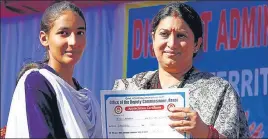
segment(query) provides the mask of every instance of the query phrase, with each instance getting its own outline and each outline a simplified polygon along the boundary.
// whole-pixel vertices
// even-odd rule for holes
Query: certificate
[[[168,125],[171,120],[168,117],[169,112],[169,108],[174,107],[189,107],[189,89],[181,88],[176,89],[164,89],[142,90],[124,90],[120,91],[104,90],[101,91],[101,102],[102,122],[103,134],[104,138],[186,138],[190,137],[186,134],[181,134],[174,129],[173,129]]]

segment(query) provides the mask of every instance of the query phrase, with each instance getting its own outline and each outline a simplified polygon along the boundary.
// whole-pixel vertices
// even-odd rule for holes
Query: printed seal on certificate
[[[117,105],[119,106],[115,106],[114,111],[116,114],[121,114],[123,110],[121,106]]]

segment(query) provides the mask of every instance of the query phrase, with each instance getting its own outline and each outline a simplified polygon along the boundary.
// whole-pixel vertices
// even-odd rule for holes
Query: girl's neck
[[[186,66],[175,73],[173,73],[169,72],[164,69],[160,67],[159,70],[159,78],[160,84],[163,89],[166,88],[170,87],[171,86],[179,84],[183,79],[185,74],[191,69],[192,65],[188,65],[190,66]]]
[[[61,78],[74,88],[76,89],[76,86],[75,85],[72,77],[74,69],[74,66],[60,64],[56,63],[48,62],[48,65],[54,69]]]

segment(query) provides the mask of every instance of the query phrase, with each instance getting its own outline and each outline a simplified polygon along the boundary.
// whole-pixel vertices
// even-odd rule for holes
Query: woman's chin
[[[169,67],[176,67],[178,64],[178,62],[174,60],[170,59],[169,61],[168,59],[165,63],[166,66]]]

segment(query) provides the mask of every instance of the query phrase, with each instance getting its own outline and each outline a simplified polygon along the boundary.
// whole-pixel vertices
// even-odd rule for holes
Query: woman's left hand
[[[170,124],[169,125],[173,128],[177,130],[178,132],[183,133],[185,132],[192,135],[195,138],[207,138],[208,136],[209,130],[209,126],[204,123],[197,112],[188,108],[184,108],[174,107],[170,109],[171,114],[170,112],[169,118],[172,120]]]

